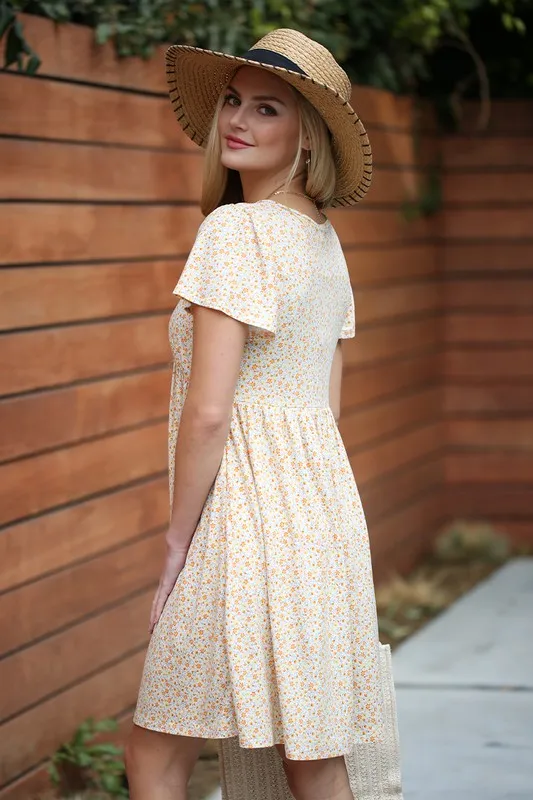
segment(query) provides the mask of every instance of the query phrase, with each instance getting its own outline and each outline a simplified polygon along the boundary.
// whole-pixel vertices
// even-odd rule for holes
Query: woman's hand
[[[169,596],[173,589],[177,579],[185,564],[188,549],[176,549],[167,544],[167,553],[164,566],[159,583],[152,605],[150,619],[150,634],[152,633],[160,617]]]

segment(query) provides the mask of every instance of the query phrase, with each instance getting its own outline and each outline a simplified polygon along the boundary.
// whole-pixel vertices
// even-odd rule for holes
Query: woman
[[[362,125],[349,104],[351,83],[327,50],[296,31],[282,29],[266,35],[242,59],[186,46],[172,46],[167,55],[171,95],[179,122],[191,139],[206,148],[202,209],[206,216],[174,292],[180,299],[171,317],[170,336],[174,356],[169,447],[171,510],[166,561],[151,612],[151,640],[127,752],[128,776],[133,800],[184,800],[189,776],[205,740],[237,737],[241,748],[277,747],[295,800],[353,800],[343,755],[358,743],[380,742],[383,735],[383,693],[380,685],[378,631],[366,524],[350,466],[338,429],[342,360],[341,339],[355,336],[354,302],[346,264],[335,230],[323,211],[330,206],[354,204],[368,190],[371,170],[370,148]]]

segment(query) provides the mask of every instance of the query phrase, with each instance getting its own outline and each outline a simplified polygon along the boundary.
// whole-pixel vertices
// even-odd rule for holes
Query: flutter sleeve
[[[250,214],[242,204],[229,204],[218,208],[206,217],[200,227],[194,244],[173,293],[183,298],[187,309],[192,303],[219,310],[239,321],[275,335],[277,324],[277,296],[275,279],[264,260]]]
[[[355,303],[353,291],[350,287],[350,299],[347,310],[345,314],[344,322],[341,331],[340,338],[354,338],[356,333],[355,310]]]

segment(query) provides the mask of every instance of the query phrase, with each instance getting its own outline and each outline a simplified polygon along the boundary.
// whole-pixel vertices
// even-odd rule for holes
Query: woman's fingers
[[[164,569],[152,604],[150,616],[150,633],[152,633],[160,617],[166,603],[176,583],[176,581],[184,565],[186,558],[186,554],[182,553],[178,553],[170,551],[167,556]]]

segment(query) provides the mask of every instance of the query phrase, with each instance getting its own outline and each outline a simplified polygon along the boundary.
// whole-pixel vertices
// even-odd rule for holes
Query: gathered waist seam
[[[308,405],[310,404],[293,405],[279,404],[238,400],[235,400],[233,404],[235,407],[248,406],[255,408],[259,408],[274,409],[286,411],[331,411],[331,407],[328,405]]]

